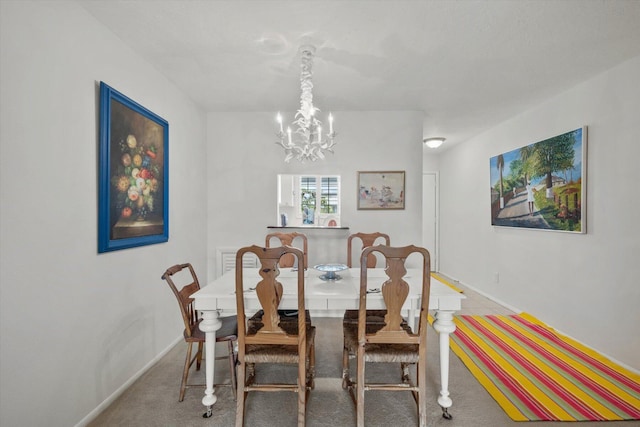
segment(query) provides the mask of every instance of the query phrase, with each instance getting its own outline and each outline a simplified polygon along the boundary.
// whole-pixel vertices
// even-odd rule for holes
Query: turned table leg
[[[206,419],[212,415],[212,407],[217,399],[214,388],[215,355],[216,331],[221,328],[222,324],[219,319],[219,314],[217,310],[202,311],[202,320],[200,323],[200,328],[205,334],[206,339],[205,344],[205,380],[206,384],[205,395],[202,400],[203,405],[207,407],[207,412],[202,416]]]
[[[448,385],[449,379],[449,335],[455,331],[456,327],[453,321],[453,311],[437,311],[435,315],[434,328],[439,334],[441,386],[441,389],[438,401],[443,410],[443,417],[449,419],[453,418],[448,410],[452,405],[452,401],[449,395]]]

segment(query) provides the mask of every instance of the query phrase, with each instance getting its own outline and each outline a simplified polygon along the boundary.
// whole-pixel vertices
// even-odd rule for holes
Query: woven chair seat
[[[375,323],[384,324],[384,317],[388,310],[380,309],[382,310],[367,310],[367,323]],[[355,309],[346,310],[343,317],[343,322],[356,323],[358,322],[359,310]]]
[[[416,363],[419,361],[418,344],[365,344],[365,362],[379,362]],[[357,323],[348,323],[343,325],[345,347],[352,353],[356,353],[358,345],[358,327]],[[374,333],[383,327],[385,323],[379,324],[375,324],[367,323],[366,327],[367,333]],[[401,327],[409,333],[411,333],[411,328],[404,322]]]
[[[297,329],[298,314],[298,310],[277,310],[280,317],[280,324],[282,325],[290,323],[296,325]],[[249,328],[259,328],[263,326],[262,319],[264,312],[263,310],[259,310],[251,317],[247,320]],[[307,325],[311,324],[311,319],[310,315],[309,310],[305,310],[305,317]]]
[[[297,364],[299,360],[299,355],[297,345],[265,344],[253,344],[246,346],[245,361],[248,363],[274,363]],[[316,328],[313,326],[308,326],[306,331],[307,337],[307,353],[310,352],[314,341]],[[286,332],[287,327],[283,327]]]
[[[367,323],[383,325],[386,323],[384,319],[388,310],[380,309],[378,310],[366,310],[366,321]],[[352,323],[357,325],[359,312],[356,308],[351,310],[345,310],[343,318],[343,323]],[[403,319],[403,325],[407,323],[406,319]]]

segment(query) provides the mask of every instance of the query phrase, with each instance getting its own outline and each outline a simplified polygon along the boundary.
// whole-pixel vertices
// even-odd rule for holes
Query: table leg
[[[449,395],[448,385],[449,379],[449,334],[454,332],[456,328],[453,318],[454,311],[442,311],[438,310],[435,315],[434,328],[439,334],[440,359],[441,387],[440,395],[437,400],[443,410],[443,417],[451,420],[451,416],[447,409],[452,406],[452,401]]]
[[[217,398],[214,393],[215,350],[216,336],[215,331],[221,328],[222,324],[219,319],[219,314],[217,310],[202,311],[202,320],[200,323],[200,328],[205,334],[205,378],[206,384],[205,395],[202,400],[203,405],[205,405],[208,411],[202,416],[206,418],[211,417],[212,411],[212,405],[216,402]]]

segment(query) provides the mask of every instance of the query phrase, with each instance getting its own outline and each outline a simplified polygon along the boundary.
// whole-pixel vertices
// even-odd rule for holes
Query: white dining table
[[[203,314],[200,326],[206,337],[205,348],[205,373],[206,389],[202,402],[208,411],[202,416],[209,417],[212,413],[212,408],[217,399],[214,388],[215,354],[216,331],[221,327],[220,311],[231,312],[236,310],[235,283],[235,270],[230,270],[208,284],[192,295],[195,301],[195,308]],[[338,273],[341,278],[335,281],[327,281],[320,278],[323,273],[312,269],[305,271],[305,305],[312,315],[330,315],[348,309],[357,309],[359,300],[360,268],[352,268]],[[450,418],[448,409],[453,405],[448,388],[449,380],[449,335],[455,331],[456,327],[453,321],[453,314],[461,308],[464,295],[432,277],[429,304],[429,310],[434,310],[434,328],[439,334],[439,348],[441,388],[437,401],[443,410],[443,416]],[[414,331],[416,316],[419,312],[421,298],[422,270],[408,268],[404,279],[410,286],[409,296],[403,309],[409,314],[407,320]],[[280,309],[297,309],[297,272],[289,268],[282,268],[278,277],[283,286],[283,294]],[[245,308],[249,314],[261,308],[256,295],[253,290],[260,279],[257,268],[245,268],[243,272],[245,295]],[[378,289],[387,277],[383,268],[368,269],[368,287],[373,290]],[[370,293],[367,299],[367,309],[384,308],[381,293]]]

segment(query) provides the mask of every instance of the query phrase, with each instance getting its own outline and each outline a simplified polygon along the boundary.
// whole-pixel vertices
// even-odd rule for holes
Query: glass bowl
[[[330,281],[336,281],[341,279],[342,277],[336,273],[341,271],[346,270],[350,267],[344,264],[334,263],[330,263],[328,264],[321,264],[314,266],[314,270],[315,269],[324,273],[323,275],[319,276],[321,280]]]

